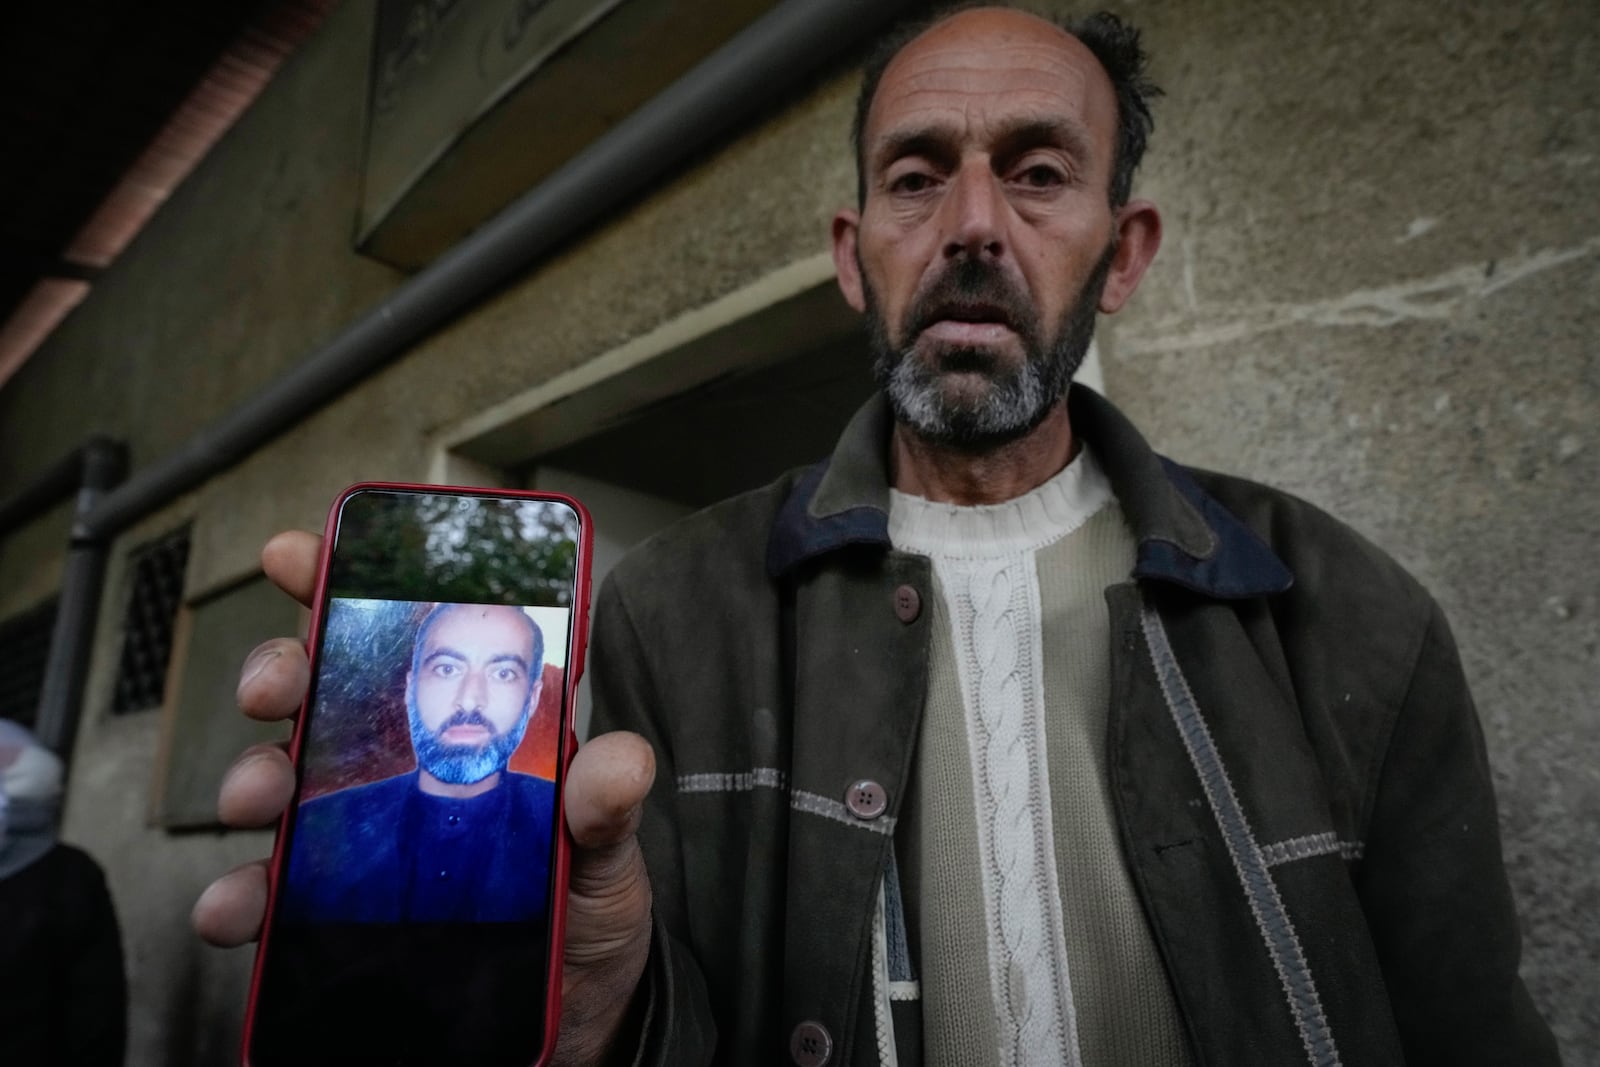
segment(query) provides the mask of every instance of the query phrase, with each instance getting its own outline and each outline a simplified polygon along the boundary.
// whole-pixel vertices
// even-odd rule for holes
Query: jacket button
[[[894,609],[897,616],[903,623],[911,623],[919,616],[921,608],[921,599],[918,590],[913,586],[908,584],[899,586],[896,590],[894,596]]]
[[[861,780],[851,786],[846,795],[846,806],[853,815],[862,820],[873,820],[883,814],[887,807],[887,792],[877,781]]]
[[[808,1020],[797,1025],[791,1034],[790,1051],[792,1061],[799,1067],[822,1067],[830,1061],[832,1049],[831,1036],[826,1028],[818,1022]]]

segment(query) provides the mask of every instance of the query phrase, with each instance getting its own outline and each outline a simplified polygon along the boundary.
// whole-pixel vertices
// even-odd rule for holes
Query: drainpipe
[[[58,752],[68,753],[74,736],[108,543],[121,531],[239,461],[524,272],[541,259],[705,153],[778,100],[798,90],[840,58],[865,45],[902,15],[926,6],[926,0],[785,0],[417,275],[295,367],[118,488],[108,460],[96,460],[99,481],[90,487],[87,460],[39,717],[40,736]]]
[[[75,737],[80,704],[102,591],[102,582],[111,539],[94,535],[83,520],[124,477],[127,469],[127,450],[121,443],[96,435],[44,473],[18,495],[0,505],[0,537],[76,493],[74,520],[35,723],[35,732],[41,743],[68,761]]]
[[[84,452],[95,442],[108,443],[105,438],[93,438],[38,475],[16,495],[0,503],[0,539],[31,521],[74,493],[82,482]]]

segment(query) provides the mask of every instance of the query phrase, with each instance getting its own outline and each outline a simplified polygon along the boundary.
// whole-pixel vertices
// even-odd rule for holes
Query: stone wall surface
[[[1164,207],[1166,247],[1132,306],[1101,329],[1106,387],[1163,449],[1190,462],[1259,477],[1326,506],[1391,551],[1429,586],[1450,613],[1479,702],[1500,794],[1507,853],[1526,931],[1526,976],[1572,1064],[1599,1063],[1600,861],[1593,846],[1600,821],[1600,589],[1589,561],[1600,526],[1600,369],[1594,343],[1600,314],[1600,9],[1589,0],[1554,0],[1531,6],[1364,0],[1321,8],[1283,1],[1153,0],[1124,6],[1146,29],[1165,97],[1141,190]],[[343,4],[48,344],[0,393],[0,498],[96,429],[129,440],[136,470],[151,464],[333,335],[404,279],[351,253],[372,5]],[[120,538],[117,553],[190,517],[195,521],[190,596],[247,575],[263,538],[286,525],[317,527],[335,491],[355,479],[425,477],[432,441],[462,420],[824,247],[829,214],[855,195],[846,137],[854,78],[831,79],[561,252],[334,403]],[[266,834],[167,834],[144,824],[160,730],[156,715],[108,716],[124,564],[113,554],[76,756],[65,833],[101,858],[122,909],[134,1000],[130,1067],[227,1063],[239,1023],[250,954],[204,949],[187,933],[187,909],[210,876],[267,849]],[[0,543],[0,618],[47,597],[59,571],[66,515],[60,509]]]
[[[1508,867],[1523,920],[1525,976],[1572,1064],[1600,1063],[1600,849],[1600,577],[1592,565],[1600,527],[1600,188],[1600,6],[1581,0],[1522,5],[1219,3],[1128,6],[1146,29],[1165,97],[1140,191],[1164,208],[1165,247],[1130,309],[1101,329],[1107,388],[1162,450],[1193,464],[1245,474],[1290,490],[1334,512],[1392,553],[1428,586],[1449,613],[1484,725],[1499,798]]]

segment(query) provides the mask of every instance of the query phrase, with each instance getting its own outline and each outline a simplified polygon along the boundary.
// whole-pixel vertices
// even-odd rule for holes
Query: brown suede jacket
[[[1199,1065],[1554,1064],[1555,1044],[1518,979],[1519,934],[1504,869],[1484,743],[1446,622],[1430,597],[1384,553],[1313,506],[1253,483],[1183,468],[1156,455],[1115,407],[1081,386],[1069,398],[1073,430],[1097,452],[1139,545],[1135,573],[1106,591],[1112,632],[1108,762],[1123,849]],[[669,1064],[920,1064],[919,1006],[896,1001],[884,1027],[872,944],[881,884],[908,787],[924,702],[932,612],[915,608],[935,593],[929,560],[892,549],[887,538],[889,412],[877,398],[850,423],[830,460],[683,520],[633,551],[614,571],[597,598],[592,652],[595,730],[634,729],[655,745],[659,766],[640,832],[655,895],[656,935],[622,1062]],[[888,794],[883,813],[863,818],[846,791],[868,779]]]

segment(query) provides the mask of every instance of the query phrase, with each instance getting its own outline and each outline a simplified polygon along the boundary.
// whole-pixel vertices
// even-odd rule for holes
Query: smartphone
[[[575,741],[570,723],[584,655],[592,539],[589,515],[578,501],[559,494],[369,483],[350,487],[335,502],[328,519],[309,639],[312,681],[289,748],[297,773],[296,793],[280,825],[270,869],[268,912],[256,959],[242,1045],[246,1067],[470,1064],[521,1067],[548,1062],[557,1034],[568,848],[561,793]]]

